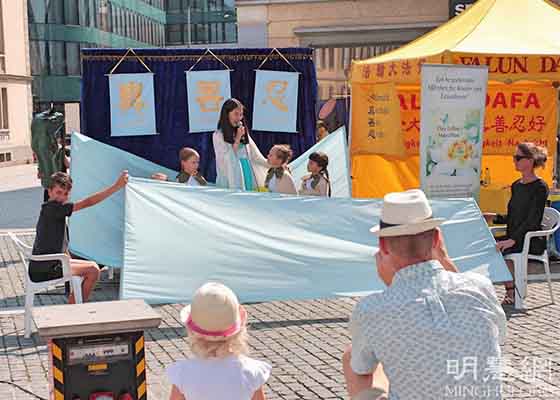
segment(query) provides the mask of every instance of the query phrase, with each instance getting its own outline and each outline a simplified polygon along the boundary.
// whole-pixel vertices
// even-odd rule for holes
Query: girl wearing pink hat
[[[224,285],[217,283],[207,283],[196,291],[191,305],[184,308],[181,312],[181,319],[185,325],[190,339],[191,349],[195,356],[191,359],[176,362],[167,369],[167,374],[172,386],[170,400],[265,400],[263,386],[271,375],[271,365],[245,356],[248,352],[246,327],[247,317],[245,309],[240,305],[234,293]]]

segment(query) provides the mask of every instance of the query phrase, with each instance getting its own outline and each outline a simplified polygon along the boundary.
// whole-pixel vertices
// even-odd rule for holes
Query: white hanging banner
[[[230,74],[230,70],[211,70],[209,71],[185,71],[186,75],[186,79],[188,106],[189,132],[207,132],[216,130],[221,108],[224,102],[231,97]]]
[[[421,80],[420,169],[421,187],[430,198],[455,198],[478,197],[480,189],[480,174],[488,75],[488,66],[468,66],[458,65],[424,64],[421,71]]]
[[[252,129],[256,131],[282,132],[285,133],[297,133],[297,128],[298,93],[299,85],[299,73],[295,72],[287,72],[263,70],[256,70],[255,91],[254,96],[253,119]]]

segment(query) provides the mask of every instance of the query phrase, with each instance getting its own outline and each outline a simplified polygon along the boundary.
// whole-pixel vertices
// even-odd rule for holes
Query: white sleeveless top
[[[167,375],[171,384],[175,385],[188,400],[250,400],[256,391],[269,379],[272,367],[267,363],[244,356],[236,356],[232,355],[225,358],[200,359],[196,358],[176,362],[167,368]]]

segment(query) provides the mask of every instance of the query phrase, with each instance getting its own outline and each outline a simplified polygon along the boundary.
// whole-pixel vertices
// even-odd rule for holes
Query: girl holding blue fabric
[[[236,99],[232,99],[226,101],[222,106],[218,128],[213,135],[213,142],[216,159],[216,170],[217,174],[216,185],[220,187],[248,191],[255,191],[262,190],[268,168],[267,162],[248,133],[243,123],[244,106]]]

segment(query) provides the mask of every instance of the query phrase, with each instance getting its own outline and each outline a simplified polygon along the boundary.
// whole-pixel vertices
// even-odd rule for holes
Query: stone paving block
[[[342,373],[341,357],[350,340],[348,329],[348,318],[357,299],[351,298],[340,298],[305,301],[292,301],[246,304],[249,315],[250,350],[253,357],[269,361],[273,366],[273,375],[265,389],[268,400],[345,399],[346,395]],[[560,399],[560,306],[550,304],[547,285],[540,283],[529,283],[528,312],[508,311],[508,338],[503,350],[505,357],[518,366],[523,360],[550,359],[551,379],[540,377],[532,382],[515,377],[504,385],[504,400],[525,399]],[[23,339],[23,316],[0,318],[0,379],[15,382],[42,396],[47,396],[47,381],[48,359],[46,344],[35,335],[29,340]],[[165,376],[165,368],[175,360],[193,357],[178,316],[183,304],[173,304],[154,307],[162,316],[161,328],[146,332],[146,348],[148,391],[150,399],[163,400],[168,398],[170,387]],[[24,270],[13,247],[4,236],[0,239],[0,307],[23,305]],[[118,284],[102,282],[94,292],[92,302],[109,300],[118,298]],[[30,399],[34,398],[8,386],[0,384],[0,399]],[[64,304],[65,300],[62,294],[36,296],[36,305]],[[560,299],[560,282],[553,282],[555,295]],[[499,297],[504,295],[503,286],[495,286]],[[30,244],[33,240],[33,236],[29,235],[23,237]],[[58,288],[51,293],[63,293]]]

